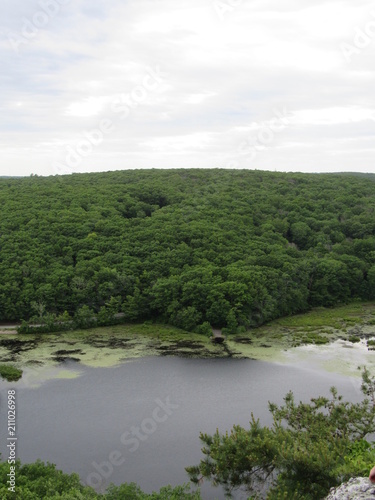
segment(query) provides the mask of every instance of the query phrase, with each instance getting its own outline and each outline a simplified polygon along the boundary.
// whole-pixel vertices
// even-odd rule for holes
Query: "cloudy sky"
[[[0,0],[1,110],[0,175],[45,175],[138,168],[216,167],[311,172],[346,171],[375,172],[375,3],[363,0],[89,0]]]

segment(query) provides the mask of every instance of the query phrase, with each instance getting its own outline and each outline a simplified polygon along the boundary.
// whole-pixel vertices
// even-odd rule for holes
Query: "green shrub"
[[[358,343],[360,342],[360,338],[356,336],[352,335],[350,336],[349,336],[348,340],[352,343]]]
[[[111,484],[108,488],[106,493],[100,494],[90,487],[82,485],[77,474],[67,474],[57,469],[55,465],[50,463],[44,463],[39,460],[30,464],[21,464],[18,459],[14,465],[16,478],[15,492],[10,491],[7,483],[10,466],[7,462],[0,462],[0,499],[5,500],[40,500],[44,499],[53,500],[166,500],[201,500],[200,492],[191,492],[187,485],[173,487],[169,486],[162,487],[159,492],[154,492],[150,494],[144,493],[136,483],[125,483],[119,486]]]
[[[274,421],[270,427],[261,426],[252,414],[249,430],[237,425],[228,433],[220,434],[218,430],[212,435],[201,433],[200,438],[204,446],[202,450],[204,456],[198,465],[186,468],[191,480],[198,484],[203,477],[217,485],[221,484],[228,493],[234,488],[246,487],[249,493],[254,493],[265,487],[269,487],[267,499],[304,500],[315,500],[326,496],[330,488],[358,474],[367,476],[375,461],[374,445],[367,442],[375,427],[375,381],[365,368],[362,375],[362,391],[365,398],[359,403],[346,402],[337,393],[336,388],[331,388],[331,398],[321,397],[311,399],[309,403],[296,403],[291,391],[285,396],[283,405],[269,404],[269,409]]]
[[[363,476],[367,477],[369,472],[375,464],[375,444],[362,439],[351,444],[348,448],[348,453],[344,456],[345,461],[344,470],[346,465],[348,469],[353,476]]]
[[[203,335],[210,336],[212,336],[212,328],[209,322],[204,322],[195,329],[196,333]]]
[[[11,365],[1,364],[0,365],[0,376],[6,380],[9,381],[15,381],[19,380],[22,376],[23,371]]]

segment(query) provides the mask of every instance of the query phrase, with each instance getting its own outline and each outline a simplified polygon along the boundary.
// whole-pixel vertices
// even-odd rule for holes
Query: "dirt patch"
[[[30,340],[24,341],[26,340],[10,339],[4,339],[2,340],[1,341],[1,346],[7,348],[13,355],[35,349],[38,345],[38,342],[35,340]]]
[[[251,338],[243,337],[236,337],[238,338],[234,338],[233,340],[235,343],[244,344],[248,345],[253,343],[253,340],[249,339]]]
[[[225,337],[220,337],[220,336],[218,337],[214,337],[212,338],[212,342],[215,344],[223,344],[225,341]]]
[[[55,356],[53,359],[58,362],[61,363],[63,363],[67,361],[72,361],[79,362],[81,361],[80,358],[71,357],[67,356]]]
[[[217,357],[217,354],[214,354],[197,343],[185,341],[180,341],[174,344],[166,346],[164,345],[154,346],[154,350],[158,351],[160,356],[172,356],[194,358],[200,357],[206,358]]]
[[[112,337],[107,340],[105,340],[104,342],[102,338],[95,338],[88,340],[88,344],[92,347],[100,349],[101,348],[108,348],[115,349],[122,348],[127,349],[131,346],[127,345],[133,339],[125,338],[120,338]],[[134,345],[133,343],[132,346]]]
[[[125,338],[119,338],[113,337],[109,339],[107,345],[110,348],[115,348],[113,349],[122,348],[126,348],[130,347],[126,344],[131,341],[131,339]]]
[[[63,356],[73,354],[84,354],[81,349],[77,349],[75,350],[59,350],[52,353],[53,355],[58,356]]]
[[[201,344],[196,342],[182,341],[178,341],[176,344],[171,346],[177,349],[185,348],[194,349],[204,349],[204,346]]]

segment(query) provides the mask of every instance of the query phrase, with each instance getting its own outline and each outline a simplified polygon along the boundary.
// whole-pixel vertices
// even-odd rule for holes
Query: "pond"
[[[328,394],[330,386],[335,385],[341,393],[352,401],[360,400],[360,379],[326,372],[315,369],[307,364],[296,366],[244,359],[186,359],[179,357],[146,357],[127,361],[113,367],[90,367],[69,359],[54,367],[26,367],[23,379],[16,383],[0,382],[0,448],[3,458],[7,457],[6,444],[6,389],[15,387],[17,399],[17,456],[24,462],[32,462],[39,458],[53,463],[66,472],[77,472],[83,481],[103,492],[109,483],[136,482],[148,493],[167,484],[181,484],[189,481],[184,467],[197,464],[202,456],[199,431],[213,433],[218,428],[223,433],[235,424],[247,426],[252,412],[265,424],[270,423],[267,401],[281,403],[283,397],[290,389],[294,391],[297,400]],[[224,499],[222,490],[206,484],[202,488],[202,495],[205,500]],[[238,493],[235,498],[247,498],[244,494]]]

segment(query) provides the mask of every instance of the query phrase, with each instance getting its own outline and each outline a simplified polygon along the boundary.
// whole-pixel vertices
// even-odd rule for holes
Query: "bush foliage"
[[[365,439],[375,430],[375,380],[370,377],[368,371],[364,369],[362,391],[365,397],[360,403],[352,403],[344,401],[335,388],[331,388],[331,398],[321,397],[311,399],[310,403],[296,403],[292,392],[286,395],[282,407],[269,403],[269,409],[274,420],[271,427],[263,426],[252,416],[249,430],[235,425],[231,432],[223,435],[217,430],[214,435],[201,434],[200,438],[204,446],[202,450],[204,456],[199,465],[186,468],[192,481],[197,484],[203,479],[208,479],[214,483],[223,485],[228,493],[239,487],[246,487],[248,491],[254,495],[268,486],[267,498],[271,500],[282,499],[314,500],[324,498],[332,486],[336,486],[353,476],[367,476],[375,463],[375,444]]]
[[[0,377],[10,382],[19,380],[22,376],[23,371],[11,365],[5,364],[0,364]]]
[[[15,465],[15,492],[9,490],[9,477],[10,465],[6,462],[0,462],[0,499],[5,500],[119,500],[201,500],[199,492],[191,492],[188,486],[180,486],[174,487],[168,486],[161,488],[159,492],[154,492],[150,494],[145,493],[134,483],[125,483],[119,486],[110,485],[105,494],[100,494],[90,487],[82,485],[77,474],[67,474],[57,469],[55,465],[50,463],[44,463],[39,460],[34,463],[22,465],[18,460]]]

